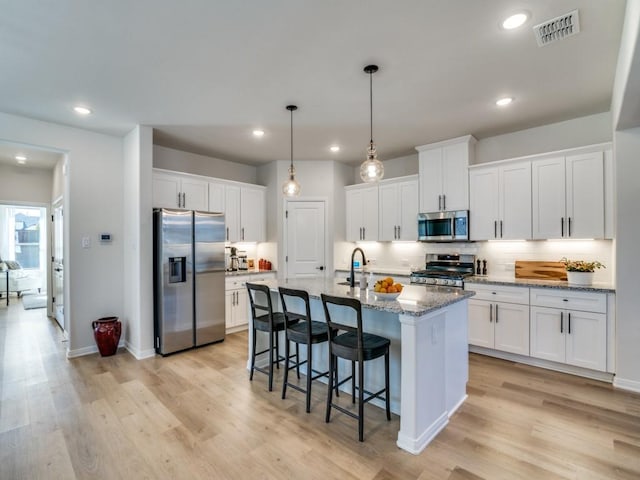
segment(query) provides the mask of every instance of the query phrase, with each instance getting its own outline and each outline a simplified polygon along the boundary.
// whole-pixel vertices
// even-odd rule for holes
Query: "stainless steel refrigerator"
[[[194,347],[224,340],[225,330],[225,267],[224,252],[225,228],[224,215],[220,213],[165,209],[154,209],[154,328],[156,352],[165,355]]]

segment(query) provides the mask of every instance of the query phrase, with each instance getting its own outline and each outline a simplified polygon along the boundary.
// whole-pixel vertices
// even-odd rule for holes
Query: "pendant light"
[[[373,142],[373,121],[372,112],[373,106],[372,83],[372,74],[378,71],[378,65],[369,65],[364,68],[364,72],[369,74],[370,78],[370,142],[367,151],[367,159],[361,164],[360,171],[360,175],[363,182],[370,183],[380,181],[384,176],[384,167],[381,161],[377,157],[376,148]]]
[[[289,105],[285,108],[291,112],[291,133],[290,137],[291,141],[291,161],[289,169],[289,177],[287,181],[283,184],[283,194],[286,196],[291,197],[299,195],[300,191],[300,185],[295,179],[295,169],[293,165],[293,113],[298,107],[294,105]]]

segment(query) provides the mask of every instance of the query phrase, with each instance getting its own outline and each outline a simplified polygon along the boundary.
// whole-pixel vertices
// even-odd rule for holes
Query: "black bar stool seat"
[[[309,297],[307,291],[280,287],[279,291],[282,303],[286,326],[285,331],[286,342],[285,347],[285,367],[283,383],[282,398],[286,398],[286,389],[289,387],[306,394],[306,412],[310,413],[310,406],[312,381],[328,375],[329,371],[320,372],[313,369],[312,345],[329,341],[329,332],[326,323],[311,320]],[[295,367],[298,379],[300,379],[300,366],[307,363],[306,389],[288,381],[288,371]],[[292,312],[286,305],[296,298],[303,300],[305,313]],[[307,345],[307,360],[301,360],[299,354],[299,344]],[[290,341],[295,343],[296,352],[292,357],[289,352]],[[289,364],[291,358],[295,358],[295,363]]]
[[[329,424],[332,407],[358,420],[359,441],[364,441],[364,404],[375,398],[385,399],[387,421],[391,419],[390,408],[389,375],[389,359],[390,339],[363,331],[361,302],[357,299],[332,296],[321,294],[325,317],[330,331],[329,350],[329,358],[330,368],[325,421]],[[373,393],[364,389],[364,362],[384,356],[385,376],[385,388]],[[358,415],[334,403],[332,396],[335,387],[337,396],[337,387],[350,379],[352,383],[352,402],[355,403],[356,390],[358,394]],[[354,311],[356,316],[356,325],[347,325],[331,320],[330,305],[341,307],[345,307]],[[352,362],[352,371],[351,376],[338,382],[338,358],[343,358]],[[356,364],[358,374],[356,383]],[[368,395],[365,399],[364,393]]]
[[[280,361],[286,359],[279,354],[279,337],[278,333],[285,330],[286,323],[284,313],[274,311],[269,287],[262,284],[255,284],[246,282],[248,293],[252,318],[252,351],[250,373],[250,380],[253,380],[254,370],[268,375],[268,387],[269,391],[273,391],[273,366],[275,363],[278,370]],[[256,351],[256,332],[259,331],[269,333],[269,347],[259,352]],[[255,362],[257,356],[268,352],[269,356],[269,363],[267,368],[256,367]],[[261,304],[257,302],[257,296],[258,292],[265,299],[265,303]],[[261,315],[257,312],[266,312]],[[291,323],[297,323],[297,319]]]

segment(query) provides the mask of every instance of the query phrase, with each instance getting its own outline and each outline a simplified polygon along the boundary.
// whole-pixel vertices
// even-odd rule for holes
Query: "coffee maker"
[[[248,263],[246,251],[238,251],[238,269],[240,270],[244,270],[244,271],[248,270]]]
[[[239,265],[236,247],[230,247],[229,267],[228,268],[229,271],[235,271],[239,270]]]

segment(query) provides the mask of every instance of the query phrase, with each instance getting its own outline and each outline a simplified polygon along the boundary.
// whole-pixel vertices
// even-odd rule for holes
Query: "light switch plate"
[[[91,244],[91,238],[88,236],[83,236],[82,239],[82,248],[86,249],[90,248]]]

